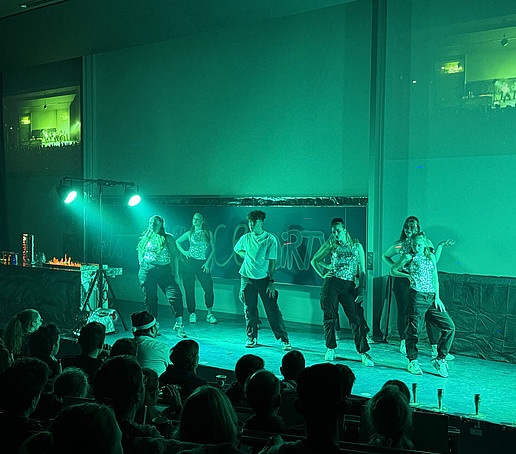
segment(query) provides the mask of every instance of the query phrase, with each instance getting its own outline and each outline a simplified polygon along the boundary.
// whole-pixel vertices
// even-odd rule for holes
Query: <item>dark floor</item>
[[[480,394],[480,420],[516,427],[516,365],[479,359],[457,355],[455,360],[449,362],[449,379],[437,376],[430,363],[430,346],[421,345],[419,361],[424,372],[422,376],[411,375],[406,369],[407,359],[398,350],[397,346],[383,343],[372,344],[370,353],[376,365],[372,368],[363,366],[351,340],[340,341],[337,350],[336,362],[348,365],[357,377],[352,394],[368,397],[374,395],[388,379],[402,380],[412,389],[412,383],[418,383],[417,401],[422,408],[437,410],[437,392],[439,388],[444,390],[443,409],[446,413],[470,417],[475,411],[474,394]],[[280,376],[281,359],[284,353],[264,318],[258,339],[259,345],[253,349],[245,348],[245,325],[243,317],[214,312],[219,322],[213,326],[205,321],[205,312],[197,311],[198,322],[194,324],[184,323],[187,336],[196,340],[200,345],[200,365],[233,370],[236,362],[243,354],[251,353],[261,356],[265,361],[265,367]],[[321,327],[286,323],[293,348],[300,350],[305,357],[307,366],[324,361],[325,346]],[[173,321],[168,307],[161,308],[159,320],[161,334],[158,339],[173,346],[179,341],[172,329]],[[126,325],[131,326],[129,313],[143,308],[128,302],[121,302],[120,308],[125,317]],[[111,344],[120,337],[132,337],[132,332],[124,331],[119,319],[116,325],[120,332],[107,335],[107,342]]]

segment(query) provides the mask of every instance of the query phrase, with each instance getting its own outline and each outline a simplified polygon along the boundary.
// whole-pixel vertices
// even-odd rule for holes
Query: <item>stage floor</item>
[[[443,412],[471,418],[475,410],[474,395],[481,394],[480,420],[516,427],[516,365],[467,357],[454,352],[456,359],[449,362],[449,378],[445,379],[437,375],[430,362],[430,345],[420,345],[419,361],[424,373],[420,377],[407,372],[407,358],[399,352],[397,346],[377,342],[371,345],[370,353],[375,363],[375,367],[364,367],[351,339],[338,341],[335,362],[345,364],[352,369],[356,377],[353,394],[371,398],[387,380],[396,379],[403,381],[411,388],[413,383],[418,383],[417,400],[422,408],[437,411],[437,389],[444,389]],[[280,377],[281,358],[285,353],[274,337],[265,317],[259,331],[257,347],[251,349],[243,347],[246,339],[244,317],[214,312],[219,322],[214,325],[205,322],[205,312],[197,311],[197,323],[193,324],[185,321],[185,330],[189,338],[196,340],[200,346],[200,364],[234,371],[236,361],[243,355],[251,353],[264,358],[266,368]],[[292,347],[302,352],[305,357],[307,366],[324,362],[325,345],[321,327],[286,322]],[[160,306],[159,325],[161,334],[157,339],[172,346],[180,340],[172,330],[173,322],[169,307]],[[106,340],[110,345],[122,337],[132,337],[132,333],[124,330],[119,320],[117,324],[118,332],[107,335]],[[130,314],[144,307],[122,302],[121,307],[127,326],[131,327]]]

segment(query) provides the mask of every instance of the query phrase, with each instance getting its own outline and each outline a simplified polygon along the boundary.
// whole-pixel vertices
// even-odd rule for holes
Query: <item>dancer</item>
[[[175,321],[173,329],[179,338],[185,338],[186,336],[182,320],[183,310],[183,304],[181,292],[174,276],[178,277],[177,268],[178,252],[175,241],[172,235],[165,232],[163,217],[154,214],[149,220],[149,226],[140,238],[137,248],[140,266],[138,276],[141,287],[145,297],[146,310],[157,318],[158,306],[157,286],[159,286],[166,296],[173,310]]]
[[[440,336],[437,345],[438,355],[430,361],[441,377],[448,377],[448,365],[446,361],[446,356],[453,341],[455,333],[455,326],[439,296],[439,284],[435,256],[431,251],[424,233],[420,232],[412,236],[411,241],[412,251],[401,256],[391,269],[392,275],[407,279],[410,284],[409,294],[406,308],[407,324],[405,333],[407,356],[409,360],[408,371],[414,374],[422,374],[423,372],[418,362],[418,353],[417,344],[423,321],[423,316],[439,330]]]
[[[352,239],[344,225],[344,221],[340,218],[334,218],[331,222],[332,235],[320,248],[313,257],[311,264],[319,276],[324,279],[321,294],[321,305],[324,315],[324,333],[327,350],[325,354],[325,360],[330,361],[335,360],[335,349],[337,345],[336,341],[335,330],[338,325],[338,307],[339,301],[349,321],[354,338],[357,351],[361,354],[362,362],[365,366],[374,366],[371,356],[367,353],[370,349],[366,336],[367,328],[357,308],[357,303],[362,303],[365,290],[365,256],[363,247],[357,239]],[[332,263],[327,264],[324,259],[330,254]],[[355,277],[358,273],[359,277],[359,285],[355,285]]]
[[[213,284],[210,271],[215,250],[215,246],[213,234],[207,228],[204,215],[200,213],[195,213],[192,220],[192,226],[190,230],[179,237],[176,241],[177,249],[187,258],[182,264],[182,275],[185,292],[187,308],[189,313],[189,323],[196,323],[197,319],[195,311],[196,306],[195,301],[195,278],[197,277],[205,293],[205,303],[207,310],[207,314],[206,321],[213,324],[218,322],[212,312],[214,299]],[[184,249],[181,244],[186,240],[190,241],[188,250]]]
[[[258,323],[258,295],[260,295],[272,330],[284,350],[290,350],[291,346],[282,315],[277,303],[278,293],[274,284],[274,275],[276,267],[277,251],[278,247],[275,237],[263,229],[263,225],[266,214],[258,209],[248,213],[247,217],[250,233],[243,234],[234,247],[234,251],[244,259],[239,272],[241,276],[240,298],[244,306],[246,325],[247,340],[245,346],[249,348],[257,347]]]
[[[411,244],[411,240],[412,236],[420,232],[420,223],[417,217],[413,216],[409,216],[404,223],[399,240],[389,247],[381,257],[391,269],[395,262],[393,257],[411,253],[412,249]],[[398,314],[397,319],[398,332],[400,337],[400,352],[406,356],[406,350],[405,329],[407,324],[406,309],[409,292],[410,282],[405,278],[397,277],[393,276],[393,286],[392,286],[396,301]],[[427,331],[432,350],[432,357],[437,357],[437,345],[440,333],[431,323],[427,323]],[[443,247],[455,244],[454,240],[447,240],[439,243],[435,251],[436,264],[439,261]],[[431,241],[427,238],[427,244],[431,252],[434,252],[434,247]],[[446,360],[452,360],[455,358],[452,354],[448,353]],[[403,271],[408,272],[408,268]]]

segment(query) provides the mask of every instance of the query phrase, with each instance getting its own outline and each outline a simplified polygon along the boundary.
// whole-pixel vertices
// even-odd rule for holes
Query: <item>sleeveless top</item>
[[[206,242],[205,235],[203,230],[196,230],[190,234],[189,239],[189,252],[191,257],[197,260],[206,260],[207,256],[207,251],[210,244]]]
[[[410,284],[412,289],[419,292],[435,293],[435,289],[433,281],[433,272],[435,265],[433,261],[422,254],[416,254],[410,263],[409,268],[409,273],[415,283]]]
[[[354,281],[358,272],[359,254],[357,247],[352,247],[347,243],[343,245],[336,243],[331,255],[331,262],[332,268],[330,271],[329,276],[335,277],[343,280]]]
[[[169,247],[165,246],[161,247],[158,241],[158,236],[154,234],[147,243],[144,255],[143,254],[142,262],[145,261],[151,264],[158,265],[168,265],[171,261],[171,257]]]

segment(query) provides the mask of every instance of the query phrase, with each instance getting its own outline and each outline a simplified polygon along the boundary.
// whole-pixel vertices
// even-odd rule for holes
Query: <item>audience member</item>
[[[28,354],[28,341],[29,335],[37,330],[42,324],[42,318],[38,311],[34,309],[25,309],[11,319],[5,329],[3,335],[6,346],[10,352],[13,360]]]
[[[278,414],[281,400],[280,395],[280,380],[271,372],[263,369],[256,372],[246,381],[245,388],[245,393],[248,404],[253,409],[254,413],[244,424],[245,429],[277,433],[285,433],[287,429],[282,418]]]
[[[408,437],[407,432],[412,428],[412,411],[408,401],[405,396],[396,385],[386,385],[367,403],[365,413],[368,420],[375,433],[371,437],[369,444],[376,446],[380,446],[401,449],[414,449],[414,445]]]
[[[247,379],[257,371],[264,368],[264,360],[258,356],[250,354],[246,354],[238,360],[235,366],[235,375],[236,381],[230,385],[226,392],[226,394],[234,406],[246,406],[248,405],[245,397],[244,386]]]
[[[116,340],[112,346],[110,352],[110,357],[125,355],[137,357],[138,346],[136,340],[133,338],[121,338]]]
[[[36,408],[42,391],[50,375],[50,369],[44,362],[36,358],[19,358],[0,375],[0,423],[2,431],[2,452],[8,454],[17,452],[19,447],[24,440],[43,429],[40,423],[30,417]]]
[[[284,378],[281,382],[281,392],[295,392],[297,388],[297,380],[300,373],[305,367],[305,359],[302,353],[297,350],[292,350],[285,354],[282,359],[282,364],[280,368],[280,371]]]
[[[89,389],[88,376],[82,369],[74,367],[69,367],[56,377],[54,381],[54,393],[58,400],[62,402],[65,397],[73,397],[84,398],[87,396]]]
[[[156,371],[158,376],[164,373],[167,367],[170,363],[169,359],[171,351],[170,347],[166,344],[156,340],[158,333],[158,325],[154,316],[146,311],[139,311],[131,315],[134,334],[137,345],[137,352],[136,357],[142,368],[148,368]]]
[[[123,454],[122,441],[122,434],[112,409],[105,405],[97,403],[84,403],[67,407],[61,411],[53,422],[50,429],[53,441],[53,454],[92,454]]]
[[[30,335],[29,340],[29,355],[42,360],[48,365],[51,371],[51,375],[50,378],[53,378],[61,372],[61,362],[55,358],[60,348],[60,332],[58,328],[53,322],[39,327],[35,332]]]
[[[102,363],[102,360],[98,358],[103,349],[105,337],[105,326],[98,322],[90,322],[81,328],[78,340],[78,342],[81,348],[81,354],[74,356],[67,356],[62,359],[62,364],[63,368],[72,367],[77,367],[83,370],[88,376],[90,384],[91,383],[96,372]]]
[[[138,425],[134,420],[137,411],[143,403],[145,394],[142,369],[135,358],[127,355],[110,358],[101,365],[94,377],[94,394],[97,401],[111,406],[115,412],[116,418],[122,432],[122,443],[125,454],[135,453],[135,442],[137,437],[161,437],[157,429],[149,425]]]
[[[282,443],[269,446],[267,452],[273,454],[279,453],[284,454],[326,454],[339,452],[338,427],[338,421],[346,405],[344,390],[343,375],[335,364],[325,363],[315,365],[307,368],[302,371],[298,379],[296,408],[304,416],[306,428],[306,439],[293,442]]]
[[[181,395],[184,401],[197,387],[208,384],[206,380],[198,376],[196,372],[199,362],[199,344],[195,341],[188,338],[177,343],[172,349],[170,356],[170,360],[172,364],[168,366],[166,370],[159,378],[160,385],[179,385],[181,388]]]
[[[205,444],[214,444],[229,443],[235,446],[237,443],[237,416],[227,396],[217,388],[209,386],[201,386],[194,391],[187,399],[184,404],[176,434],[176,438],[181,441]]]
[[[393,380],[389,380],[383,385],[382,389],[383,388],[390,385],[395,386],[399,389],[399,390],[406,398],[409,403],[410,403],[411,397],[410,391],[408,387],[405,383],[401,381],[396,379],[391,379]]]
[[[0,373],[1,373],[9,367],[12,361],[11,360],[11,354],[4,341],[0,337]]]

